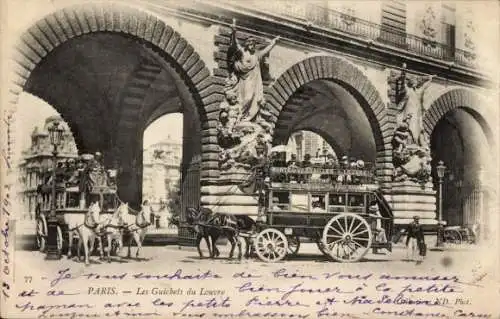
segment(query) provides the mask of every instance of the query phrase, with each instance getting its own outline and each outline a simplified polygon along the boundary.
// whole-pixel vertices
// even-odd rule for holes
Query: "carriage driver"
[[[154,221],[154,214],[151,206],[150,205],[149,200],[144,200],[142,204],[141,209],[143,212],[144,213],[140,216],[145,216],[149,217],[151,222],[148,222],[148,220],[144,218],[143,219],[139,224],[138,222],[138,226],[142,228],[151,225]]]

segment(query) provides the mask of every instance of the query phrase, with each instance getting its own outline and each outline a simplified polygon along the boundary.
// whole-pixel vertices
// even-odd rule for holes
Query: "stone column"
[[[118,189],[118,195],[121,200],[128,203],[131,208],[135,209],[139,209],[141,205],[142,195],[142,174],[143,148],[142,133],[140,138],[130,138],[131,143],[125,147],[119,147],[115,155],[119,168],[117,181]]]

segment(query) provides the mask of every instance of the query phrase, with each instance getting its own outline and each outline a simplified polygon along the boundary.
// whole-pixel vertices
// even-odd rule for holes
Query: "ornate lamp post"
[[[48,129],[49,131],[50,141],[53,146],[53,154],[52,187],[52,191],[51,210],[49,216],[47,220],[47,252],[46,259],[52,260],[56,260],[61,258],[57,242],[58,238],[58,233],[57,229],[58,225],[58,220],[56,214],[56,172],[57,164],[58,146],[60,145],[62,138],[63,130],[59,122],[54,122]]]
[[[269,164],[267,154],[265,153],[265,149],[263,145],[259,144],[256,147],[257,154],[262,154],[263,156],[261,163],[257,164],[258,166],[256,173],[256,186],[258,194],[258,210],[257,223],[261,223],[265,222],[264,214],[267,210],[266,207],[269,203],[266,199],[267,193],[266,195],[265,187],[266,179],[268,176],[267,168]]]
[[[480,216],[476,216],[475,222],[479,222],[479,238],[476,239],[476,242],[481,242],[481,239],[486,239],[485,232],[485,215],[489,212],[485,211],[484,193],[485,189],[484,185],[485,177],[485,170],[483,166],[480,166],[477,172],[478,185],[476,186],[479,190],[479,196],[477,208]]]
[[[439,188],[439,193],[438,216],[438,222],[437,235],[436,248],[441,250],[444,246],[443,241],[444,228],[442,220],[443,202],[443,180],[446,168],[446,167],[443,162],[444,161],[439,161],[439,162],[436,168],[438,178]]]

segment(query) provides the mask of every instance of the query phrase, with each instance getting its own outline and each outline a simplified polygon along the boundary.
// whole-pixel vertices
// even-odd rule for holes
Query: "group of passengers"
[[[336,161],[332,154],[328,154],[324,162],[325,163],[316,164],[311,161],[311,154],[305,154],[303,161],[298,161],[296,155],[292,153],[290,160],[286,162],[276,157],[271,164],[275,167],[302,168],[317,168],[330,169],[351,170],[336,174],[279,174],[273,177],[273,180],[278,182],[301,183],[307,183],[312,181],[328,183],[334,183],[358,185],[363,183],[364,179],[360,176],[357,176],[353,174],[352,170],[362,170],[365,169],[365,163],[361,160],[356,160],[347,156],[343,156],[340,162]]]
[[[83,154],[76,158],[70,158],[63,162],[61,161],[57,163],[55,170],[55,181],[56,185],[68,187],[77,186],[83,187],[83,183],[90,177],[92,179],[100,178],[99,184],[114,185],[116,182],[116,170],[114,169],[105,170],[102,159],[102,155],[99,151],[94,154]],[[49,186],[52,182],[52,171],[49,171],[44,179],[44,184]]]

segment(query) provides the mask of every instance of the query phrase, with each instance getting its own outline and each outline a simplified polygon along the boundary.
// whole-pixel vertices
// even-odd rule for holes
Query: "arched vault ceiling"
[[[99,32],[80,36],[62,44],[45,57],[34,69],[25,85],[24,90],[46,101],[54,107],[69,124],[81,151],[90,151],[107,149],[116,140],[116,136],[123,127],[139,129],[144,129],[145,122],[150,122],[152,114],[160,115],[171,112],[178,112],[181,107],[181,100],[178,88],[181,87],[184,93],[189,91],[171,66],[134,38],[116,33]]]
[[[285,142],[293,132],[301,130],[315,130],[333,146],[352,156],[370,161],[374,160],[376,152],[375,141],[368,118],[360,105],[350,93],[339,85],[331,81],[325,80],[317,80],[304,85],[301,90],[290,98],[278,118],[275,130],[275,142]]]

